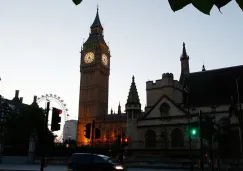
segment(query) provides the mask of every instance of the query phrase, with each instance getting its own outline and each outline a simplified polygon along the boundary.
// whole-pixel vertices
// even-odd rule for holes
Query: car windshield
[[[107,156],[102,156],[103,159],[110,162],[110,163],[119,164],[120,163],[118,159],[109,157]]]
[[[120,161],[118,159],[114,158],[110,158],[109,160],[111,160],[109,161],[115,164],[120,164]]]

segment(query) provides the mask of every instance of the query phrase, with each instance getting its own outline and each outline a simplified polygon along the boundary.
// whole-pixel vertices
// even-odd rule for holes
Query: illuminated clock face
[[[108,64],[108,57],[104,54],[102,54],[102,62],[106,67]]]
[[[89,64],[93,62],[94,60],[94,53],[93,52],[89,52],[85,55],[84,59],[85,63]]]

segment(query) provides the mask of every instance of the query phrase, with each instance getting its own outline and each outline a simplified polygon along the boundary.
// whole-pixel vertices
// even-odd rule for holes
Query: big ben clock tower
[[[110,64],[110,55],[109,48],[105,42],[103,34],[103,28],[99,19],[98,8],[97,13],[94,21],[90,28],[91,30],[89,37],[81,49],[81,59],[80,70],[81,74],[80,83],[79,109],[78,123],[77,128],[77,143],[82,144],[87,144],[89,141],[84,137],[85,124],[92,123],[92,120],[96,120],[101,117],[108,114],[108,98],[109,86]]]

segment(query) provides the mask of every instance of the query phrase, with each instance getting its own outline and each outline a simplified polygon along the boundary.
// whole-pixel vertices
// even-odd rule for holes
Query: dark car
[[[111,158],[107,156],[103,155],[95,154],[91,155],[90,153],[74,153],[70,158],[68,162],[68,171],[121,171],[125,170],[123,166],[122,165]]]

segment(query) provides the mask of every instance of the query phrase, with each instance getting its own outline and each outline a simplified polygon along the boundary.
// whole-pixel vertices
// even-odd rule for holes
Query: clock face
[[[104,54],[102,54],[102,62],[106,67],[108,64],[108,57]]]
[[[94,60],[94,53],[93,52],[89,52],[85,55],[84,59],[85,63],[89,64],[93,62]]]

